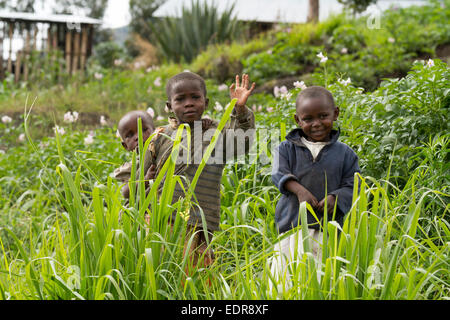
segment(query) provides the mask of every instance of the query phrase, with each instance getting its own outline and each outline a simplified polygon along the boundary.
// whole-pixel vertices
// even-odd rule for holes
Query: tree
[[[354,13],[360,13],[366,10],[368,6],[377,2],[377,0],[338,0],[338,2],[343,4],[346,8],[353,10]]]
[[[87,16],[92,18],[101,19],[103,18],[108,2],[108,0],[55,0],[55,6],[53,10],[55,13],[64,14],[71,14]]]
[[[131,20],[130,25],[132,32],[139,34],[143,38],[149,41],[151,40],[151,31],[150,24],[154,22],[155,18],[153,17],[153,13],[167,0],[130,0],[129,5]]]
[[[307,18],[307,22],[314,22],[312,23],[318,22],[319,18],[319,0],[309,0],[308,13]]]
[[[4,0],[0,1],[0,8],[4,8],[11,11],[20,12],[35,12],[34,6],[35,4],[35,0]]]

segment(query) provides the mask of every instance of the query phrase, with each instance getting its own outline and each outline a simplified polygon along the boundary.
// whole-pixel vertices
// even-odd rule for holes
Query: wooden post
[[[14,23],[10,22],[9,25],[9,45],[8,62],[7,69],[10,74],[12,71],[12,41],[13,37]]]
[[[82,71],[84,71],[87,57],[87,40],[88,42],[87,31],[88,31],[86,26],[83,26],[82,28],[81,47],[81,56],[80,67]]]
[[[3,57],[3,52],[4,48],[3,44],[5,33],[5,23],[2,23],[2,30],[0,30],[1,33],[0,38],[0,79],[2,79],[4,78],[4,74]]]
[[[51,51],[52,35],[52,31],[51,33],[52,26],[50,23],[47,30],[47,39],[46,44],[47,42],[46,49],[46,50],[49,55]]]
[[[26,32],[26,37],[24,49],[24,57],[23,61],[24,67],[24,74],[23,79],[26,81],[28,81],[29,66],[30,54],[30,40],[31,36],[30,33],[31,31],[27,29]]]
[[[22,52],[20,49],[16,54],[15,74],[15,81],[18,82],[20,77],[21,69],[21,58]]]
[[[74,36],[74,43],[73,58],[73,62],[72,69],[74,72],[77,71],[78,67],[78,63],[80,55],[80,33],[77,31],[75,31]]]
[[[35,51],[36,51],[37,47],[37,41],[38,27],[38,23],[36,23],[35,25],[34,23],[34,28],[33,43],[32,50]]]
[[[94,30],[92,25],[89,25],[88,30],[88,41],[87,54],[87,58],[92,54],[93,38],[93,36]]]
[[[69,75],[71,72],[71,47],[72,35],[72,31],[68,29],[67,28],[66,32],[65,55],[66,65],[66,71]]]

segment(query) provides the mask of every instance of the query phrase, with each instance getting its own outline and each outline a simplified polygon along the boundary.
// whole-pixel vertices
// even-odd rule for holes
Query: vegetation
[[[220,14],[216,8],[198,0],[191,2],[191,8],[183,7],[180,18],[167,17],[151,25],[153,31],[153,35],[165,58],[170,61],[181,62],[181,61],[189,63],[209,44],[220,43],[233,39],[237,30],[237,20],[232,16],[234,5]]]

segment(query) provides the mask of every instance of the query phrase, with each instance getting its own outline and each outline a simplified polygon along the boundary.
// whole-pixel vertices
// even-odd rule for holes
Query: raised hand
[[[231,99],[237,98],[235,108],[238,113],[244,111],[248,98],[251,94],[255,87],[255,83],[253,82],[249,90],[249,78],[247,74],[242,74],[242,84],[240,81],[239,75],[236,75],[236,79],[234,83],[230,86],[230,95]]]

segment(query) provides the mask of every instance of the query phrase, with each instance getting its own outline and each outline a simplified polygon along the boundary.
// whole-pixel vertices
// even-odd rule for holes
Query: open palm
[[[236,75],[236,79],[234,83],[230,86],[230,95],[231,99],[232,99],[236,98],[237,100],[235,107],[236,108],[238,112],[243,110],[244,109],[249,96],[250,96],[255,87],[255,83],[252,83],[252,87],[248,88],[249,84],[249,78],[247,74],[243,74],[242,77],[242,84],[240,81],[239,75]]]

